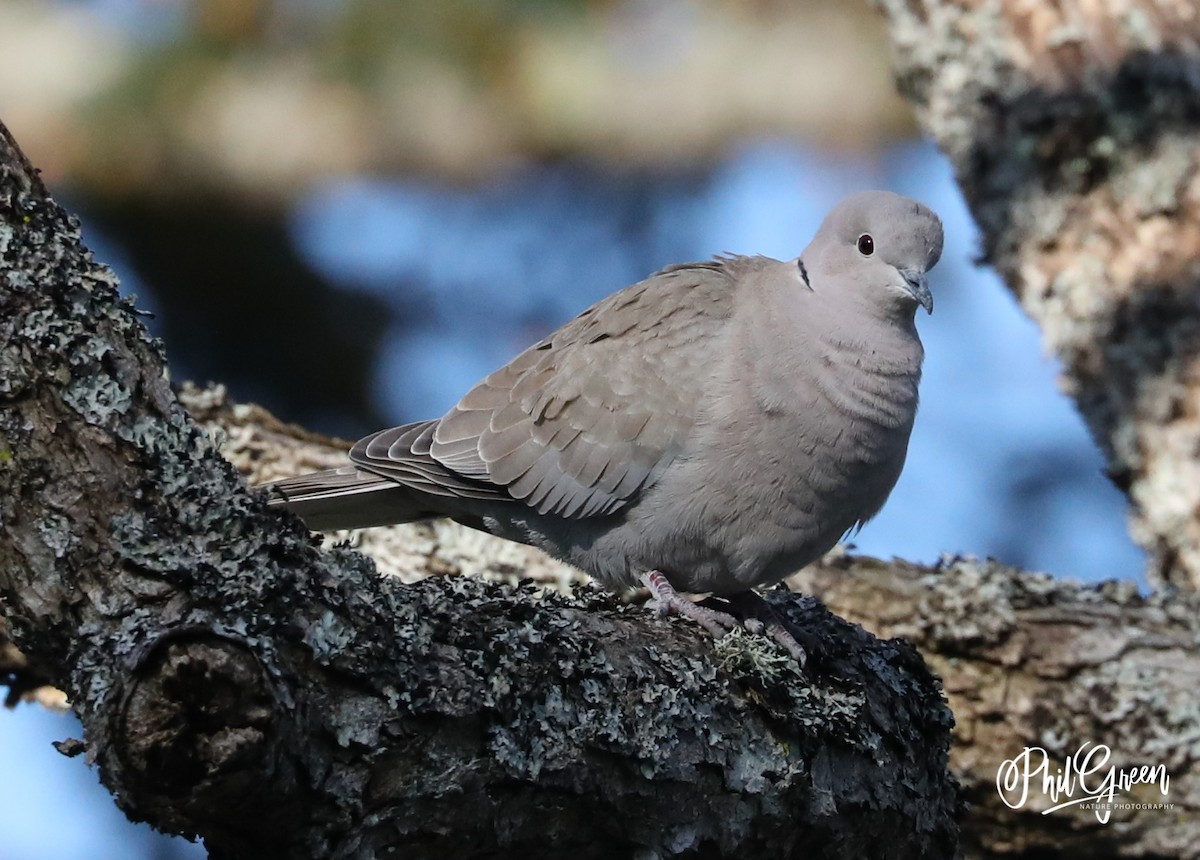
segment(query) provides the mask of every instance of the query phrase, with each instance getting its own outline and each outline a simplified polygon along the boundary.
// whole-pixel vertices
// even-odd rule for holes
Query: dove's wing
[[[737,274],[752,258],[727,258],[712,262],[670,267],[599,302],[475,386],[440,420],[384,431],[360,442],[350,456],[361,467],[431,494],[520,500],[541,513],[577,518],[613,513],[653,482],[683,449],[710,377],[708,369],[731,313]]]

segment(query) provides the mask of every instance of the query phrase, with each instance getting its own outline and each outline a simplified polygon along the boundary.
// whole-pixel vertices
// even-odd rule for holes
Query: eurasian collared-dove
[[[901,472],[917,407],[923,350],[913,320],[917,305],[933,312],[925,274],[940,259],[943,226],[931,209],[888,191],[851,195],[833,210],[799,259],[733,256],[669,267],[600,301],[476,385],[445,416],[377,432],[354,445],[348,467],[286,479],[272,486],[272,502],[295,511],[316,531],[374,526],[443,516],[511,540],[532,544],[585,571],[612,590],[648,585],[660,611],[687,614],[718,635],[738,620],[680,597],[675,590],[729,597],[730,608],[745,607],[749,589],[778,581],[824,554],[849,530],[879,511]],[[767,616],[770,632],[803,661],[801,646]]]

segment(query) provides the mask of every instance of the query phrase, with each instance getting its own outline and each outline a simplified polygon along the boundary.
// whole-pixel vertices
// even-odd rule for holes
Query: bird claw
[[[766,633],[796,660],[801,670],[805,667],[808,657],[806,650],[782,624],[767,624]]]
[[[715,638],[720,638],[739,626],[739,619],[728,613],[695,603],[680,596],[661,573],[657,571],[652,571],[642,576],[642,581],[651,592],[651,605],[658,615],[665,616],[673,614],[688,618],[701,626]]]
[[[722,600],[735,610],[744,627],[750,632],[768,637],[779,644],[803,669],[807,661],[807,652],[788,629],[783,620],[764,598],[755,591],[747,591],[726,596]]]
[[[807,653],[785,626],[780,618],[761,596],[754,592],[732,595],[724,599],[724,603],[737,610],[737,615],[714,608],[707,600],[697,604],[680,596],[660,571],[650,571],[641,577],[643,583],[651,592],[651,605],[659,616],[675,614],[691,619],[715,638],[720,638],[740,626],[753,634],[769,637],[783,648],[803,668],[807,660]]]

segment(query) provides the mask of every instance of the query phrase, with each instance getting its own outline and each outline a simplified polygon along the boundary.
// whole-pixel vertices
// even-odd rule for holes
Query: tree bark
[[[789,588],[818,596],[835,612],[881,636],[902,637],[916,645],[944,683],[956,723],[950,761],[971,808],[963,823],[964,847],[969,857],[1005,858],[1029,855],[1200,858],[1200,716],[1195,691],[1200,688],[1200,594],[1164,591],[1143,597],[1132,583],[1081,584],[968,558],[948,559],[933,568],[836,554],[788,579]],[[1163,764],[1171,775],[1168,795],[1143,785],[1103,825],[1090,810],[1072,809],[1041,815],[1052,803],[1037,790],[1020,810],[1005,805],[996,787],[998,768],[1028,747],[1042,747],[1059,763],[1086,743],[1111,748],[1110,768]],[[552,586],[572,577],[577,588],[585,577],[536,551],[444,523],[366,530],[352,536],[388,575],[405,576],[416,570],[498,577],[531,573]],[[280,423],[259,408],[229,403],[222,389],[184,389],[182,400],[192,415],[223,441],[222,453],[256,481],[341,462],[347,443],[324,441]]]
[[[1200,589],[1200,257],[1200,17],[1194,3],[1165,0],[1113,0],[1103,3],[941,0],[875,0],[888,17],[901,88],[915,105],[922,124],[953,162],[960,185],[983,235],[984,254],[1043,332],[1047,344],[1063,362],[1062,386],[1075,400],[1109,462],[1110,476],[1130,496],[1132,536],[1148,551],[1151,582]]]
[[[963,846],[968,857],[1003,858],[1037,856],[1200,857],[1200,716],[1194,691],[1200,687],[1200,594],[1164,592],[1142,597],[1132,583],[1080,584],[1016,570],[990,561],[955,558],[931,568],[834,554],[788,579],[792,590],[818,596],[836,612],[881,636],[900,636],[914,643],[942,679],[956,720],[950,763],[971,808],[963,822]],[[548,585],[582,585],[583,575],[535,551],[441,522],[356,532],[350,537],[390,576],[411,576],[417,571],[505,578],[529,572]],[[1000,765],[1029,747],[1045,749],[1058,765],[1085,743],[1112,750],[1106,766],[1121,769],[1162,763],[1171,777],[1167,795],[1145,785],[1125,796],[1106,824],[1092,811],[1072,808],[1042,816],[1051,803],[1036,787],[1028,803],[1014,810],[1003,802],[995,784]],[[256,481],[341,462],[346,447],[281,424],[258,407],[230,403],[221,389],[184,389],[182,400],[192,415],[223,441],[222,453]]]
[[[1132,583],[1109,582],[1091,586],[1013,570],[993,562],[951,558],[934,570],[898,562],[885,566],[873,560],[845,558],[810,567],[788,581],[792,588],[820,596],[832,610],[883,636],[901,636],[915,644],[942,679],[957,722],[951,760],[971,810],[964,822],[964,848],[971,857],[1200,857],[1200,717],[1195,690],[1200,689],[1200,594],[1139,596]],[[1057,767],[1085,743],[1110,747],[1109,768],[1164,765],[1171,778],[1167,796],[1151,785],[1139,785],[1103,825],[1092,811],[1074,808],[1042,814],[1052,803],[1036,788],[1022,809],[1009,808],[997,790],[998,767],[1030,747],[1044,748]]]
[[[1001,858],[1029,856],[1200,857],[1200,716],[1194,691],[1200,687],[1200,594],[1163,592],[1141,597],[1132,583],[1109,582],[1088,586],[968,558],[949,559],[933,568],[838,554],[791,577],[787,584],[798,592],[817,595],[836,612],[881,636],[900,636],[914,643],[943,680],[957,722],[950,761],[971,808],[963,823],[963,846],[968,857]],[[500,541],[444,521],[357,532],[349,536],[387,575],[412,577],[415,571],[515,579],[516,573],[530,574],[549,586],[581,586],[584,576],[532,549]],[[1093,811],[1071,808],[1042,816],[1051,803],[1037,788],[1020,810],[1006,806],[995,786],[1000,765],[1029,747],[1045,749],[1058,765],[1086,743],[1112,750],[1106,766],[1121,769],[1162,763],[1171,777],[1167,795],[1146,784],[1125,796],[1107,824],[1099,821]],[[222,389],[184,389],[181,402],[222,443],[221,452],[255,482],[343,461],[347,443],[319,439],[278,421],[258,407],[230,403]]]
[[[91,260],[74,221],[52,201],[9,135],[0,127],[0,593],[11,636],[38,673],[66,691],[85,729],[87,754],[126,813],[170,832],[202,836],[213,857],[460,857],[542,855],[952,857],[957,841],[958,792],[945,764],[952,720],[936,681],[906,642],[878,640],[805,599],[778,593],[771,598],[813,642],[813,659],[804,673],[757,637],[732,635],[715,644],[685,625],[663,621],[589,589],[573,599],[464,578],[429,579],[410,586],[378,575],[367,559],[342,547],[323,553],[298,521],[267,509],[171,394],[160,345],[147,336],[134,307],[118,298],[111,272]]]

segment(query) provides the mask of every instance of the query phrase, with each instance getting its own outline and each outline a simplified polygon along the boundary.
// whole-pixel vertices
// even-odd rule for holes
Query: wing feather
[[[684,449],[706,391],[708,376],[695,370],[712,361],[733,310],[733,294],[738,275],[769,260],[732,257],[705,263],[672,266],[599,302],[477,384],[443,418],[390,429],[359,441],[350,457],[361,468],[437,495],[521,502],[543,513],[578,518],[607,515],[621,509],[654,481]]]

